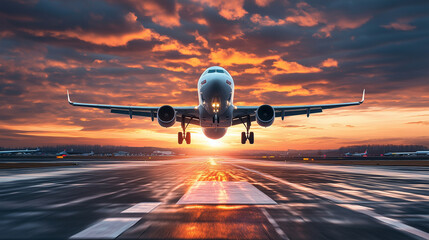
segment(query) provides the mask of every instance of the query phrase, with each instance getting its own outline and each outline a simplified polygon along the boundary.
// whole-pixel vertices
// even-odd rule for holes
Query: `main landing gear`
[[[250,116],[247,116],[246,118],[246,122],[244,122],[243,118],[240,118],[240,119],[245,127],[246,128],[246,132],[242,132],[241,137],[241,143],[244,144],[245,144],[248,139],[249,141],[249,143],[252,144],[254,143],[254,132],[249,132],[250,130],[251,125]]]
[[[182,117],[181,125],[182,129],[182,132],[178,132],[178,144],[182,144],[184,139],[188,145],[189,144],[191,143],[191,134],[190,132],[186,132],[186,129],[191,121],[192,121],[192,119],[191,117],[187,123],[186,122],[186,117]]]

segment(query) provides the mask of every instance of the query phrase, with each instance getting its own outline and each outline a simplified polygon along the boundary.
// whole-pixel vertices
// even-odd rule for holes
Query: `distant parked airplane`
[[[67,156],[93,156],[94,154],[94,152],[92,151],[88,153],[84,153],[74,152],[73,150],[69,152],[68,153],[65,149],[64,151],[60,152],[55,155],[60,156],[64,156],[62,157]]]
[[[0,154],[16,154],[21,153],[23,154],[28,153],[39,152],[40,150],[41,149],[37,148],[32,150],[27,149],[23,150],[8,150],[0,151]]]
[[[362,104],[364,101],[365,90],[363,90],[362,100],[357,102],[330,104],[287,106],[272,106],[265,104],[258,106],[237,106],[233,104],[234,92],[234,82],[230,74],[223,67],[213,66],[204,71],[198,81],[198,90],[199,106],[177,107],[166,105],[159,107],[136,106],[108,105],[72,102],[67,90],[68,101],[71,105],[76,106],[96,108],[110,109],[111,113],[124,114],[129,115],[130,119],[134,115],[147,117],[151,117],[153,122],[156,117],[159,124],[163,127],[170,127],[174,125],[176,121],[181,122],[182,132],[178,132],[178,143],[181,145],[184,139],[188,145],[191,141],[191,134],[185,130],[190,123],[202,127],[203,133],[208,137],[212,139],[218,139],[222,137],[226,134],[227,128],[234,125],[243,124],[246,129],[241,135],[241,143],[245,144],[248,139],[250,144],[254,144],[254,133],[250,132],[251,122],[255,121],[261,126],[268,127],[273,124],[275,117],[281,117],[283,121],[285,116],[304,115],[310,116],[310,114],[322,112],[323,109],[328,109]]]
[[[429,151],[417,151],[413,152],[393,152],[385,153],[384,156],[429,156]]]
[[[363,153],[356,153],[358,152],[354,153],[351,153],[349,152],[345,154],[345,156],[350,157],[367,157],[367,150]]]

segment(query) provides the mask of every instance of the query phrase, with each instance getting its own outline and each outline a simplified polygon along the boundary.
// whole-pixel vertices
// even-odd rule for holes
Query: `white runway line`
[[[240,165],[232,164],[232,165],[257,174],[262,176],[273,180],[296,188],[300,190],[305,191],[311,194],[319,196],[337,203],[337,205],[357,212],[362,213],[375,219],[385,224],[403,232],[407,233],[411,236],[425,239],[429,239],[429,233],[422,231],[411,226],[405,224],[398,220],[386,217],[376,213],[369,208],[355,204],[341,204],[341,201],[326,194],[310,188],[297,184],[291,183],[283,179],[264,173],[241,166]]]
[[[369,208],[363,206],[351,204],[340,204],[338,205],[352,210],[357,211],[366,215],[374,218],[383,223],[401,231],[420,237],[424,239],[429,239],[429,233],[420,230],[405,224],[398,220],[383,216],[373,211]]]
[[[297,184],[286,181],[280,178],[254,170],[238,165],[234,164],[232,164],[232,165],[243,169],[263,176],[267,178],[269,178],[277,182],[280,182],[286,185],[293,187],[302,191],[313,193],[313,194],[330,200],[337,203],[343,203],[343,201],[331,195],[326,194],[321,192],[314,193],[316,190]]]
[[[141,218],[107,218],[100,222],[99,222],[92,226],[70,237],[70,239],[114,239],[138,222]]]
[[[187,192],[176,204],[262,204],[277,204],[276,202],[248,182],[213,181],[196,181]]]
[[[268,166],[288,168],[304,168],[319,171],[342,172],[355,174],[374,175],[390,177],[394,178],[411,179],[429,180],[429,176],[427,168],[421,168],[421,170],[407,170],[406,168],[402,169],[396,169],[393,167],[387,167],[359,166],[329,165],[318,164],[316,163],[306,163],[278,162],[258,160],[244,159],[240,159],[239,161],[235,160],[230,160],[224,161],[233,164],[247,161],[247,163],[251,163],[253,165],[264,166]]]
[[[280,227],[277,223],[266,210],[267,209],[262,208],[261,210],[262,212],[266,217],[271,224],[275,229],[275,230],[279,236],[283,239],[289,240],[289,239],[285,233]]]
[[[139,203],[121,212],[122,213],[148,213],[152,211],[154,209],[162,203],[160,202],[141,202],[143,203]]]

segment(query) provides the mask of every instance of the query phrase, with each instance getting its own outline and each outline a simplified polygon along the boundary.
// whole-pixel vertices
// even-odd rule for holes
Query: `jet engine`
[[[274,108],[269,105],[261,105],[256,111],[256,120],[259,125],[263,127],[268,127],[272,125],[274,121],[275,117],[275,112]]]
[[[158,109],[157,116],[158,122],[160,126],[165,127],[170,127],[174,125],[176,121],[176,112],[174,108],[168,105],[164,105]]]

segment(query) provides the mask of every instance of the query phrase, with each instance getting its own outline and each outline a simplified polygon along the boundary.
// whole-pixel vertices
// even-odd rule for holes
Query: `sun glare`
[[[209,158],[209,163],[214,166],[214,165],[218,165],[217,164],[214,158]]]
[[[222,147],[223,145],[222,141],[220,140],[215,140],[207,138],[208,146],[216,148]]]

